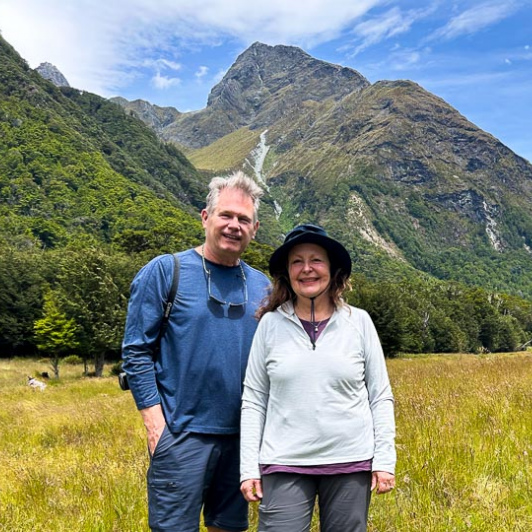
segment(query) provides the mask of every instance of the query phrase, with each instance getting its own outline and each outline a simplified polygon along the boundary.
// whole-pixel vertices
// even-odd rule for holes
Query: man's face
[[[206,233],[205,252],[208,259],[223,264],[233,263],[239,258],[255,235],[259,225],[259,221],[253,222],[254,214],[253,200],[240,190],[227,188],[221,191],[216,205],[210,215],[205,208],[201,213],[202,223]]]

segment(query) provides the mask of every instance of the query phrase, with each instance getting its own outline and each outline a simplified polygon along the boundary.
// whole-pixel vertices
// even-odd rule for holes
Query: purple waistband
[[[346,474],[367,471],[371,471],[372,463],[372,459],[367,460],[345,463],[307,466],[293,466],[270,464],[260,464],[260,471],[261,475],[265,475],[275,473],[290,473],[316,475],[325,475]]]

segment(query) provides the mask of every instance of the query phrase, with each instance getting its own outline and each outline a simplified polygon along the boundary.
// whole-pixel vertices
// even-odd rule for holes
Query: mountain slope
[[[280,225],[286,230],[302,219],[324,224],[346,243],[363,268],[373,269],[375,256],[385,256],[444,279],[453,279],[532,296],[532,166],[492,136],[475,126],[447,103],[411,81],[381,81],[370,85],[357,71],[315,60],[297,48],[282,46],[271,47],[257,43],[239,56],[220,84],[212,89],[206,110],[183,114],[160,134],[187,147],[187,154],[198,168],[241,167],[266,183],[277,205]]]
[[[238,57],[234,65],[210,93],[206,109],[178,115],[173,122],[161,128],[161,136],[186,147],[201,148],[242,127],[264,128],[275,123],[283,116],[297,114],[305,101],[322,101],[329,98],[334,100],[369,85],[368,81],[354,70],[316,60],[298,48],[286,46],[271,47],[260,43],[255,43]],[[119,103],[127,108],[132,106],[120,99]]]
[[[0,212],[5,222],[0,235],[3,240],[22,242],[25,238],[33,238],[48,248],[66,244],[71,238],[87,235],[109,243],[125,232],[144,231],[147,237],[158,228],[162,230],[170,219],[174,225],[172,234],[182,233],[184,240],[197,239],[201,232],[197,211],[206,190],[205,181],[176,148],[164,144],[138,119],[126,115],[120,107],[102,98],[68,88],[59,89],[31,69],[6,42],[0,38]]]

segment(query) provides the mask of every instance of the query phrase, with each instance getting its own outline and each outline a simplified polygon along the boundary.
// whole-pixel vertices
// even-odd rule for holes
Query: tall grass
[[[370,531],[468,531],[491,532],[532,530],[532,491],[529,479],[532,475],[532,354],[521,353],[513,355],[487,356],[437,356],[394,359],[388,362],[396,403],[398,460],[397,489],[391,494],[373,497],[370,512]],[[26,376],[48,369],[37,361],[0,361],[0,531],[118,531],[131,532],[148,530],[145,488],[147,460],[144,429],[130,394],[119,390],[115,376],[98,379],[82,378],[80,366],[62,366],[60,381],[50,380],[45,392],[33,391],[26,384]],[[251,530],[256,530],[256,510],[251,508]]]

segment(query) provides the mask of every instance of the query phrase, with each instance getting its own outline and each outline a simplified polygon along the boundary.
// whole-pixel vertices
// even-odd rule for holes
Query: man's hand
[[[395,485],[395,476],[387,472],[381,471],[375,471],[372,475],[372,483],[371,488],[372,492],[376,487],[376,493],[381,494],[386,493],[394,489]]]
[[[241,491],[246,501],[251,502],[255,502],[261,500],[263,496],[261,480],[259,479],[251,479],[241,482]]]
[[[148,443],[148,447],[150,455],[154,455],[153,454],[161,436],[166,424],[160,404],[141,410],[140,412],[142,416],[147,433]]]

